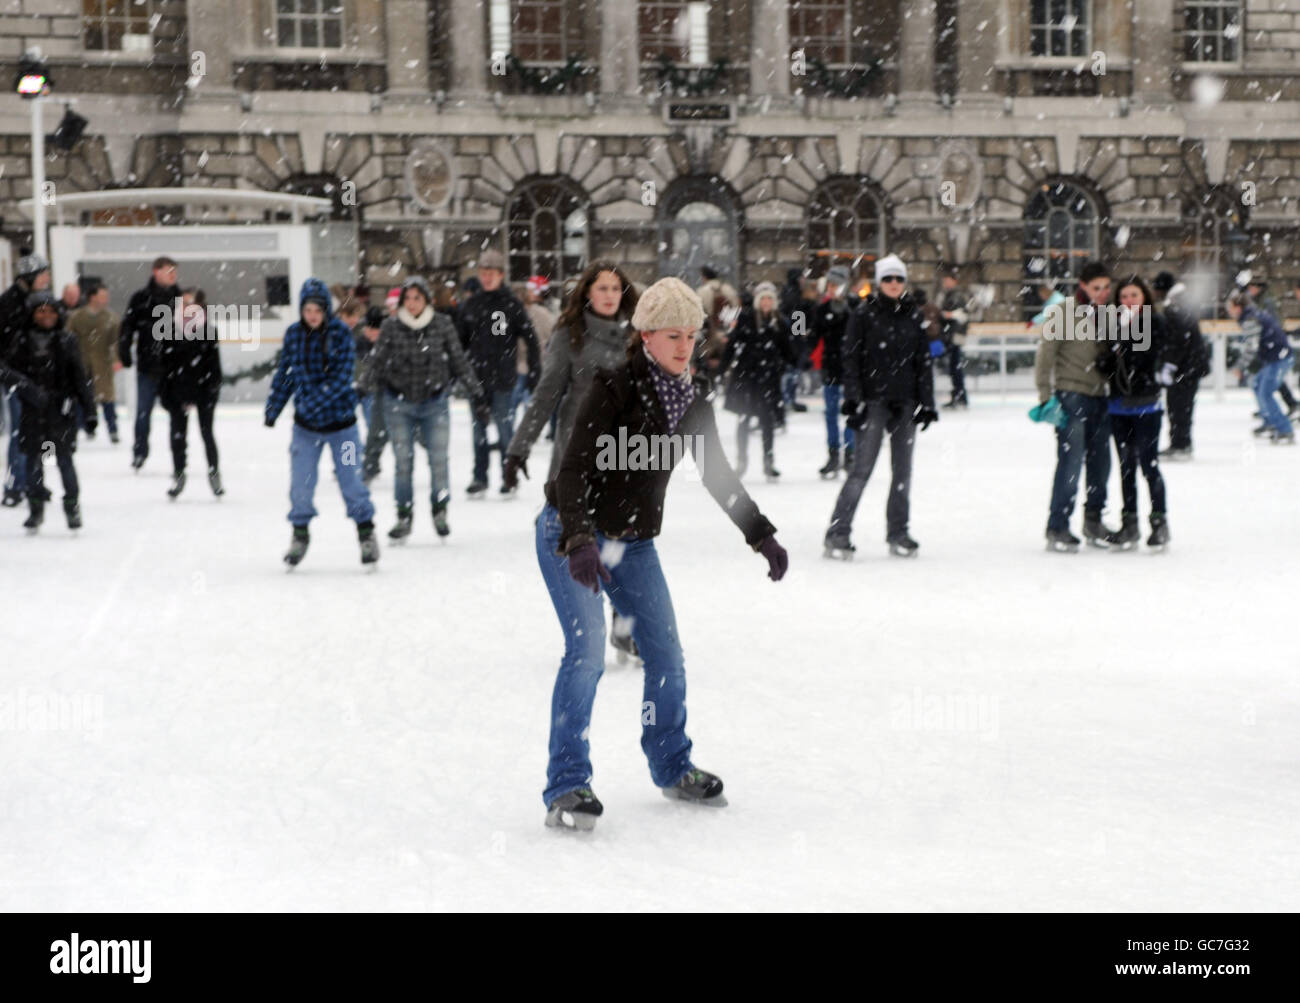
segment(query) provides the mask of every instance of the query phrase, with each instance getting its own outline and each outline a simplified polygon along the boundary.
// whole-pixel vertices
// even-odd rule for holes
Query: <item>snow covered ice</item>
[[[822,539],[839,484],[816,476],[826,449],[819,401],[776,440],[779,486],[752,470],[745,482],[791,552],[791,572],[777,585],[695,477],[675,476],[658,545],[672,588],[688,666],[688,724],[696,763],[723,776],[730,807],[707,812],[664,800],[652,786],[640,746],[641,673],[608,657],[591,727],[594,783],[606,812],[590,838],[543,829],[548,708],[563,641],[532,553],[546,454],[539,443],[516,500],[464,501],[471,460],[466,405],[453,407],[451,537],[439,543],[428,511],[427,468],[416,462],[416,529],[405,548],[385,547],[378,575],[363,575],[354,534],[324,461],[308,558],[286,576],[288,422],[265,430],[258,405],[226,404],[217,412],[227,496],[215,502],[200,475],[170,504],[165,414],[155,414],[150,463],[133,475],[129,447],[82,441],[77,456],[86,528],[72,540],[55,505],[38,538],[22,535],[23,509],[0,511],[0,581],[5,644],[0,702],[1,907],[5,910],[454,910],[458,909],[1293,910],[1298,897],[1296,744],[1300,721],[1295,595],[1297,452],[1250,438],[1252,397],[1232,389],[1224,402],[1200,395],[1195,462],[1165,465],[1173,540],[1168,552],[1047,554],[1042,539],[1056,447],[1050,431],[1025,419],[1031,399],[984,397],[918,436],[910,530],[922,544],[918,561],[889,559],[883,539],[888,466],[883,455],[857,514],[854,563],[822,560]],[[373,489],[381,540],[394,515],[391,452]],[[1118,464],[1113,467],[1108,524],[1118,524]],[[724,443],[735,426],[719,411]]]

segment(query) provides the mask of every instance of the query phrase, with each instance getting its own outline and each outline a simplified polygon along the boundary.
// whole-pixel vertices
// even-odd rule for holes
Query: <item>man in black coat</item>
[[[161,255],[153,262],[151,278],[147,285],[133,294],[123,315],[119,340],[119,356],[124,367],[137,366],[137,394],[132,467],[138,471],[147,459],[152,410],[158,397],[161,343],[174,336],[180,325],[174,315],[181,291],[177,285],[177,266],[175,260]]]
[[[49,262],[37,254],[25,254],[18,260],[15,281],[0,297],[0,365],[4,361],[15,339],[29,324],[30,314],[26,305],[27,297],[35,292],[46,291],[50,285],[51,279]],[[7,507],[18,506],[25,495],[27,482],[26,456],[19,443],[19,429],[21,424],[22,400],[16,393],[7,392],[7,402],[9,425],[9,440],[6,477],[4,482],[3,505]]]
[[[892,481],[887,504],[887,541],[894,556],[914,556],[919,545],[908,534],[912,456],[916,424],[923,430],[938,418],[934,400],[932,358],[920,311],[906,288],[907,272],[902,260],[889,254],[875,263],[876,290],[852,315],[846,333],[843,364],[846,414],[859,435],[853,466],[837,500],[825,541],[827,556],[849,556],[854,549],[849,541],[853,517],[886,435],[890,437]]]
[[[813,313],[812,337],[814,345],[820,343],[822,351],[821,364],[827,433],[828,462],[818,471],[823,478],[835,478],[840,465],[840,414],[843,398],[841,353],[845,332],[850,316],[850,308],[845,298],[850,278],[848,269],[843,266],[834,266],[827,273],[826,296]],[[845,470],[850,466],[854,440],[853,427],[846,427],[844,432]]]
[[[1153,281],[1153,291],[1162,298],[1162,309],[1167,335],[1165,359],[1176,366],[1172,384],[1166,390],[1171,442],[1159,455],[1172,460],[1190,460],[1192,456],[1192,426],[1195,401],[1200,379],[1209,374],[1208,348],[1194,313],[1183,301],[1185,287],[1172,273],[1165,271],[1158,274]]]
[[[476,415],[473,422],[474,470],[468,493],[471,497],[480,497],[486,492],[490,451],[499,446],[503,465],[506,448],[513,435],[512,403],[516,381],[517,342],[522,339],[526,347],[528,372],[526,386],[530,392],[535,388],[541,372],[539,341],[525,307],[504,285],[505,259],[498,251],[490,250],[480,255],[478,275],[482,288],[465,302],[457,318],[458,331],[479,382],[490,401],[492,419],[498,434],[497,444],[489,447],[486,424]],[[501,494],[509,494],[509,489],[503,484]]]

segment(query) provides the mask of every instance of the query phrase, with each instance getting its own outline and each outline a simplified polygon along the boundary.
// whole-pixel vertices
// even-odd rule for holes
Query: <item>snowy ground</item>
[[[1048,555],[1042,541],[1054,451],[1051,433],[1023,417],[1030,400],[986,401],[931,428],[917,445],[912,531],[923,547],[915,562],[888,558],[883,543],[884,476],[873,479],[858,515],[856,563],[823,561],[819,545],[838,485],[818,480],[824,426],[818,402],[776,441],[782,484],[747,481],[791,554],[791,574],[777,585],[700,485],[683,472],[674,481],[660,545],[685,643],[696,763],[724,777],[731,805],[715,813],[665,801],[651,784],[639,747],[640,678],[611,658],[592,724],[595,785],[607,812],[591,838],[542,828],[549,694],[563,644],[533,556],[533,517],[542,500],[536,477],[515,500],[462,501],[470,463],[465,406],[454,410],[452,537],[441,546],[423,504],[412,544],[385,550],[379,573],[365,576],[332,479],[323,475],[311,554],[294,575],[285,574],[289,418],[267,431],[255,406],[227,405],[217,415],[228,497],[215,503],[202,479],[201,445],[192,426],[195,479],[179,502],[168,503],[165,416],[155,417],[152,460],[140,476],[128,470],[129,448],[97,440],[78,451],[87,529],[72,540],[56,506],[39,538],[24,538],[20,511],[0,510],[3,671],[0,677],[0,910],[416,910],[439,909],[1295,910],[1300,904],[1296,555],[1300,550],[1300,452],[1251,440],[1248,397],[1234,390],[1225,403],[1201,402],[1195,463],[1167,466],[1173,543],[1168,553]],[[376,491],[381,532],[392,523],[391,456]],[[1113,473],[1110,522],[1118,522],[1118,472]],[[529,466],[547,469],[541,446]]]

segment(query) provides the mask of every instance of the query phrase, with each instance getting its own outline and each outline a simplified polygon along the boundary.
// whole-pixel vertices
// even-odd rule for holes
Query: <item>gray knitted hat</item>
[[[639,332],[660,330],[670,328],[687,328],[695,331],[704,325],[705,312],[700,298],[689,285],[676,277],[664,277],[652,284],[641,294],[631,321],[633,329]]]

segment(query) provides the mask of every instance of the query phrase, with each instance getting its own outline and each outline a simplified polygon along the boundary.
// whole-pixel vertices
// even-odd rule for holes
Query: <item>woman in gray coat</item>
[[[542,375],[524,415],[509,444],[504,464],[504,485],[507,490],[517,489],[519,472],[528,477],[526,462],[531,448],[558,407],[558,417],[547,481],[554,481],[581,404],[591,386],[597,369],[616,369],[625,363],[629,323],[639,296],[632,282],[616,264],[599,260],[588,267],[569,296],[556,324],[544,355]],[[610,636],[621,660],[636,653],[629,629],[620,624],[616,613]]]

